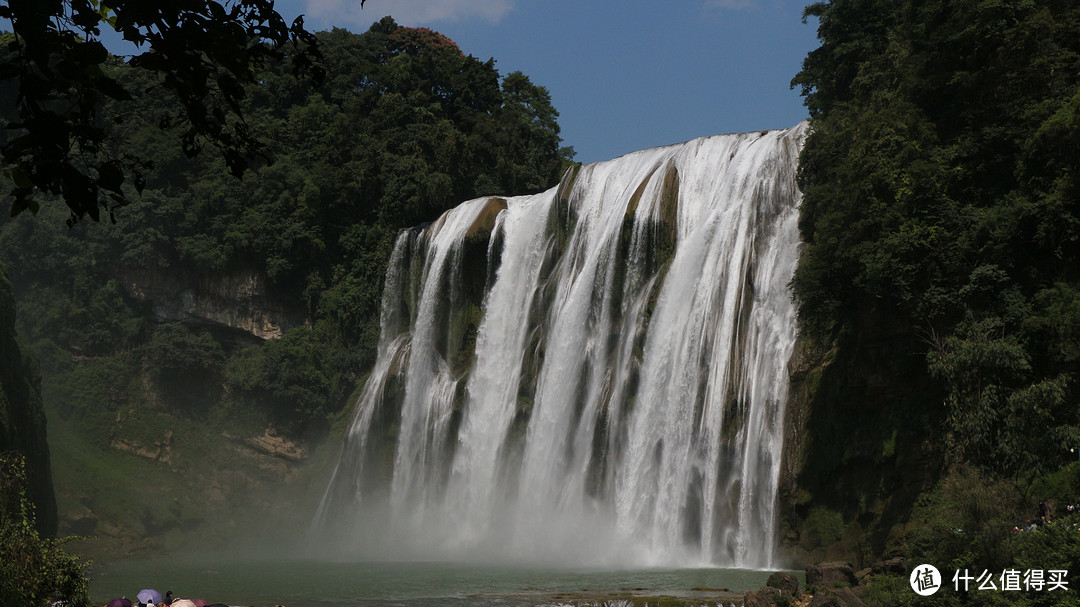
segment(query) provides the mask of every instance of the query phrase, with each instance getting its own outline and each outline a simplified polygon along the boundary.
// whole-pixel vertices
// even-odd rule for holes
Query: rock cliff
[[[305,324],[304,310],[294,309],[272,294],[264,275],[252,270],[241,270],[224,275],[210,275],[196,271],[190,271],[167,275],[144,271],[131,271],[126,273],[124,281],[128,294],[136,299],[151,303],[153,316],[158,320],[220,326],[246,333],[260,339],[275,339],[291,328]]]
[[[25,458],[27,475],[27,496],[35,509],[38,531],[47,536],[55,536],[57,528],[57,510],[51,474],[49,447],[46,441],[46,420],[40,392],[40,375],[35,360],[20,343],[15,332],[15,300],[3,269],[0,265],[0,367],[0,453],[17,453]]]
[[[881,309],[867,305],[860,314],[856,329],[841,335],[831,343],[822,343],[803,336],[798,343],[790,365],[792,383],[785,423],[785,439],[780,488],[784,541],[797,565],[822,560],[847,559],[865,566],[891,552],[894,528],[906,520],[916,497],[940,475],[941,445],[931,440],[933,428],[942,424],[941,389],[925,372],[925,357],[914,333]]]

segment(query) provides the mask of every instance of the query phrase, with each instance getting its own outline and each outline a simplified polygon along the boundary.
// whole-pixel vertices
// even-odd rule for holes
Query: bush
[[[803,547],[811,550],[837,542],[843,537],[845,525],[841,514],[823,507],[815,507],[809,512],[803,524],[801,534],[801,543]]]
[[[1035,479],[1026,490],[1029,502],[1034,503],[1044,500],[1054,509],[1053,516],[1063,516],[1067,514],[1066,506],[1070,503],[1076,503],[1080,498],[1080,462],[1073,462],[1068,465]]]
[[[83,573],[88,563],[62,549],[62,540],[41,537],[35,529],[33,508],[25,496],[25,463],[21,455],[0,455],[0,553],[4,554],[0,562],[0,604],[32,607],[50,604],[55,601],[63,601],[70,607],[83,607],[88,604],[87,589],[88,580]]]
[[[1017,522],[1015,514],[1022,511],[1019,491],[1012,484],[993,480],[975,469],[959,468],[946,475],[935,489],[921,499],[911,517],[918,525],[908,538],[908,549],[911,560],[935,564],[941,570],[973,569],[999,571],[1008,566],[1014,558],[1011,530]]]
[[[222,370],[225,358],[224,349],[207,333],[198,333],[179,323],[165,323],[155,329],[148,343],[144,346],[145,360],[165,400],[169,402],[175,411],[202,417],[219,397]]]
[[[1064,519],[1047,523],[1035,531],[1017,534],[1016,539],[1017,553],[1014,568],[1020,572],[1042,570],[1049,576],[1049,570],[1065,570],[1064,578],[1067,582],[1067,591],[1031,591],[1027,593],[1032,605],[1059,605],[1064,598],[1072,602],[1064,603],[1074,605],[1080,603],[1074,595],[1077,588],[1080,588],[1080,531],[1077,527],[1074,516]]]
[[[242,350],[232,357],[226,365],[226,379],[232,400],[247,409],[264,411],[278,430],[292,437],[323,438],[329,430],[329,418],[340,410],[356,379],[351,372],[352,361],[347,350],[328,335],[320,324],[315,328],[301,327],[291,330],[283,336]]]

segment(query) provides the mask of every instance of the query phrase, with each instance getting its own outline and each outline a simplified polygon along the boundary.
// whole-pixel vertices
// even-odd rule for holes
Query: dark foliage
[[[0,453],[0,549],[4,557],[0,561],[0,604],[13,606],[42,607],[59,600],[72,607],[83,607],[88,604],[87,580],[83,571],[88,564],[63,549],[62,542],[54,539],[41,537],[35,527],[35,513],[25,494],[26,466],[22,457],[11,453]]]
[[[401,27],[386,17],[361,36],[338,29],[317,35],[327,76],[316,88],[294,78],[288,61],[268,62],[244,88],[237,106],[252,131],[264,134],[270,163],[251,165],[243,181],[229,177],[225,159],[203,155],[190,160],[183,152],[182,134],[159,130],[157,115],[181,110],[182,102],[143,70],[117,63],[106,70],[123,88],[149,93],[107,103],[106,110],[127,119],[108,128],[109,139],[117,150],[135,150],[152,163],[141,194],[125,186],[129,204],[115,211],[116,224],[85,222],[64,229],[62,205],[43,205],[36,218],[25,215],[4,222],[0,231],[0,258],[9,264],[22,307],[20,331],[42,349],[47,340],[74,355],[100,357],[132,352],[140,356],[161,392],[189,387],[187,401],[164,402],[174,410],[198,415],[220,395],[234,408],[263,409],[275,425],[296,435],[327,426],[327,417],[341,408],[363,369],[372,362],[378,337],[381,290],[393,238],[400,229],[434,219],[459,202],[482,195],[530,193],[555,185],[573,152],[562,143],[549,93],[519,72],[501,78],[493,63],[464,55],[453,41],[431,30]],[[240,351],[241,342],[215,344],[201,328],[159,324],[148,301],[141,301],[131,286],[149,278],[194,288],[236,276],[258,276],[269,300],[302,318],[295,335]]]
[[[859,320],[883,313],[922,341],[927,370],[945,392],[945,432],[952,461],[967,461],[999,474],[1025,476],[1057,467],[1069,457],[1068,447],[1080,446],[1076,400],[1080,345],[1076,311],[1080,309],[1080,191],[1077,137],[1080,132],[1080,5],[1067,0],[1036,2],[989,0],[946,2],[836,0],[809,5],[805,14],[819,18],[821,47],[810,54],[792,84],[803,88],[813,128],[800,161],[800,179],[805,195],[800,227],[808,248],[794,281],[804,328],[823,338],[873,331]]]
[[[319,76],[317,44],[299,17],[290,27],[274,9],[274,0],[147,2],[139,0],[11,0],[0,7],[0,16],[12,26],[0,63],[0,78],[16,86],[14,115],[6,126],[0,148],[11,179],[12,215],[39,208],[42,194],[61,196],[70,210],[69,223],[88,216],[97,221],[101,211],[128,200],[123,185],[130,182],[139,191],[145,186],[143,171],[150,160],[133,148],[117,149],[110,145],[107,126],[112,122],[121,122],[129,116],[110,111],[108,100],[128,100],[145,93],[145,88],[129,87],[109,69],[118,63],[100,42],[103,28],[114,31],[140,50],[125,64],[148,74],[151,84],[171,94],[177,102],[168,112],[155,114],[161,127],[181,127],[181,149],[191,158],[208,142],[219,149],[231,173],[238,176],[245,172],[253,155],[261,154],[262,145],[245,120],[241,108],[246,85],[256,82],[257,67],[269,61],[280,61],[287,55],[294,72],[307,71]]]

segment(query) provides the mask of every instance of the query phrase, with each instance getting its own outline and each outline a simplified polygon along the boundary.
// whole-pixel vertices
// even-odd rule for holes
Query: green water
[[[322,562],[294,560],[221,561],[192,557],[181,559],[156,559],[116,562],[95,567],[92,571],[91,597],[98,605],[120,595],[134,598],[140,589],[172,590],[177,597],[200,598],[232,605],[306,607],[394,606],[415,607],[439,605],[464,606],[499,606],[556,604],[555,593],[617,593],[631,591],[648,595],[681,594],[696,588],[726,588],[739,593],[763,586],[770,572],[727,569],[588,570],[452,563]]]

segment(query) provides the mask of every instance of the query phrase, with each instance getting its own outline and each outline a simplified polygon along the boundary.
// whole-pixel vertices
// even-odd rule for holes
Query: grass
[[[71,383],[52,392],[54,399],[46,400],[51,460],[62,534],[90,535],[89,539],[74,543],[74,549],[99,560],[195,545],[209,547],[229,544],[236,536],[275,528],[282,519],[289,519],[288,530],[304,527],[292,522],[301,513],[315,510],[308,502],[320,493],[316,481],[330,462],[326,453],[317,453],[301,464],[257,452],[243,444],[244,437],[262,435],[266,425],[238,423],[235,418],[214,410],[201,420],[168,413],[153,399],[130,388],[141,385],[137,378],[104,377],[127,387],[124,400],[62,416],[55,399],[77,383]],[[108,392],[100,386],[85,386],[87,396]],[[161,451],[157,460],[136,450]],[[288,500],[279,499],[282,492],[289,496]]]

